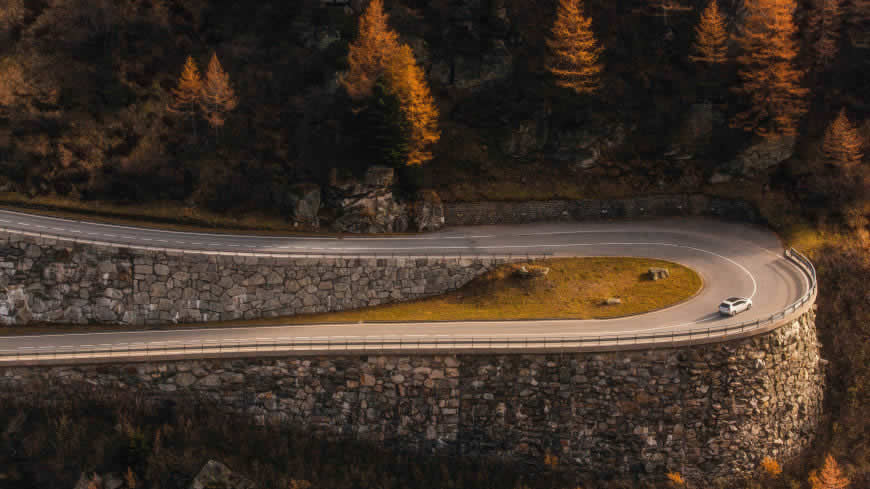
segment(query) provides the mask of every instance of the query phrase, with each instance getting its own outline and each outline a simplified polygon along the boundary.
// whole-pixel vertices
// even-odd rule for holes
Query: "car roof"
[[[724,302],[734,302],[742,300],[746,300],[740,297],[731,297],[727,299],[726,298]]]

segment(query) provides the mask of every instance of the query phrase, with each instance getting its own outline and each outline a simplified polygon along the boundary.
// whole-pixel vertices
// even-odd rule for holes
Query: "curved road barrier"
[[[88,223],[0,211],[0,223],[10,235],[35,235],[58,246],[95,246],[119,248],[137,247],[159,253],[221,254],[291,259],[312,257],[296,251],[284,253],[285,249],[304,250],[325,258],[372,257],[389,260],[457,260],[457,264],[470,257],[504,261],[563,256],[641,256],[676,261],[697,270],[706,282],[703,291],[689,302],[636,317],[602,320],[464,321],[299,325],[268,327],[177,329],[145,331],[124,330],[89,333],[0,337],[0,362],[29,363],[135,360],[170,358],[296,354],[400,352],[595,351],[650,348],[713,342],[755,335],[778,327],[810,309],[817,293],[815,269],[809,259],[794,250],[777,251],[778,242],[773,234],[750,226],[703,219],[674,219],[633,223],[524,225],[461,228],[420,236],[366,237],[347,238],[308,236],[284,237],[184,233]],[[730,295],[753,296],[756,308],[736,318],[721,318],[715,312],[718,301]],[[161,241],[187,248],[160,248],[138,244]],[[81,239],[75,235],[100,235],[101,240]]]

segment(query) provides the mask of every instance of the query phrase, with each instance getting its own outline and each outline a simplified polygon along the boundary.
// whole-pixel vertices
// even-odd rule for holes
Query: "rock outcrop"
[[[353,178],[341,177],[334,172],[327,192],[330,206],[339,214],[330,225],[330,229],[338,232],[361,233],[379,233],[404,232],[408,230],[410,221],[408,206],[395,198],[393,190],[395,176],[394,169],[381,166],[372,166],[367,169],[365,176],[361,181]]]
[[[240,475],[235,473],[228,467],[222,463],[214,460],[209,460],[203,467],[194,479],[190,486],[190,489],[254,489],[255,486],[253,482]]]
[[[781,136],[781,137],[769,139],[761,139],[754,142],[741,152],[727,167],[731,172],[743,175],[749,175],[769,169],[779,164],[792,157],[795,148],[796,138],[792,136]]]
[[[288,199],[291,203],[292,207],[292,212],[291,219],[295,225],[300,225],[304,227],[314,229],[318,228],[320,224],[318,215],[321,204],[321,191],[319,186],[315,184],[301,183],[292,186],[289,191]]]
[[[444,207],[440,198],[436,192],[431,190],[422,190],[417,193],[413,206],[413,211],[412,218],[417,232],[430,231],[435,231],[441,229],[445,223]]]

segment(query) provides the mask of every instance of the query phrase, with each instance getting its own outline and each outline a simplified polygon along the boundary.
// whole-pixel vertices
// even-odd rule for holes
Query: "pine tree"
[[[223,69],[215,53],[211,57],[203,86],[200,105],[207,121],[216,130],[224,125],[227,113],[235,109],[238,104],[238,100],[230,83],[229,76]]]
[[[851,6],[849,18],[850,28],[850,39],[852,44],[856,47],[864,49],[870,49],[870,0],[851,0]]]
[[[814,41],[815,62],[818,67],[823,68],[828,67],[836,56],[838,51],[843,11],[841,7],[842,0],[816,0],[810,15],[810,25]]]
[[[842,108],[837,117],[828,127],[825,134],[822,146],[822,152],[827,162],[842,168],[849,168],[861,162],[863,156],[861,152],[862,146],[862,141],[858,131],[851,123],[846,115],[845,108]]]
[[[722,64],[728,61],[727,55],[729,38],[727,30],[726,20],[719,10],[717,0],[711,0],[708,6],[701,15],[701,19],[696,28],[696,38],[692,48],[697,55],[690,55],[691,61],[713,64]]]
[[[347,93],[354,99],[358,100],[370,96],[375,83],[383,73],[384,68],[399,49],[398,35],[388,27],[388,16],[384,13],[382,0],[372,0],[368,7],[359,20],[359,34],[356,40],[350,44],[348,56],[349,70],[342,81]]]
[[[592,93],[600,89],[600,77],[603,67],[599,60],[603,50],[596,39],[591,27],[591,19],[585,16],[583,11],[582,0],[560,0],[555,21],[551,31],[551,37],[546,41],[553,54],[548,70],[556,77],[558,86],[573,89],[577,94]]]
[[[737,60],[740,65],[739,74],[743,84],[735,90],[745,95],[749,105],[748,109],[738,114],[731,125],[768,138],[796,135],[799,120],[807,110],[806,98],[808,91],[799,85],[803,74],[794,63],[799,51],[795,39],[796,28],[793,19],[795,0],[746,0],[747,13],[743,33],[737,38],[742,51]]]
[[[399,49],[392,58],[387,70],[386,76],[390,85],[395,91],[401,103],[401,108],[410,129],[407,159],[406,165],[419,165],[432,159],[431,147],[440,139],[440,134],[437,124],[439,114],[422,69],[417,65],[410,47],[402,44]]]
[[[850,482],[843,474],[836,461],[832,456],[828,455],[826,458],[825,463],[821,472],[810,476],[810,481],[812,489],[844,489],[849,486]]]
[[[399,126],[406,128],[407,146],[398,147],[397,151],[406,152],[406,165],[418,165],[432,159],[431,147],[441,138],[437,127],[438,111],[423,71],[417,64],[410,46],[399,43],[397,34],[387,26],[387,16],[383,11],[382,0],[373,0],[360,19],[359,36],[350,46],[348,55],[349,71],[342,81],[348,94],[355,100],[366,100],[370,104],[378,101],[371,98],[378,79],[385,81],[389,92],[393,92],[400,102],[401,113],[404,120]],[[389,152],[394,150],[384,148]]]
[[[201,102],[203,85],[197,66],[192,57],[188,56],[178,82],[177,87],[172,90],[172,101],[168,108],[172,112],[185,115],[190,118],[193,126],[194,134],[196,131],[196,124],[195,117],[197,109]]]

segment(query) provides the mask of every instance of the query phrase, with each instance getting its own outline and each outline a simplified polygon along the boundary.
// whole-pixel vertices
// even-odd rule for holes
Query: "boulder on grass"
[[[550,269],[546,267],[538,265],[522,265],[515,269],[514,274],[521,278],[530,278],[545,277],[549,273]]]
[[[197,475],[190,486],[190,489],[254,489],[254,484],[249,480],[235,473],[225,465],[215,460],[209,460]]]
[[[615,297],[611,297],[607,299],[606,298],[605,304],[608,305],[617,305],[622,304],[622,300],[619,298]]]
[[[648,271],[648,275],[651,280],[656,281],[662,279],[669,278],[669,273],[668,269],[655,267],[651,267]]]

